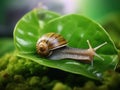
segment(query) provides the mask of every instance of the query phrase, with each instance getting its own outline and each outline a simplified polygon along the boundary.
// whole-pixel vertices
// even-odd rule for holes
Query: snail
[[[84,49],[74,48],[67,46],[67,42],[63,36],[59,34],[55,33],[48,33],[44,35],[38,39],[36,46],[37,53],[41,56],[48,58],[52,60],[70,59],[78,60],[87,61],[93,63],[94,56],[96,56],[102,59],[103,61],[104,59],[96,53],[96,49],[97,50],[106,44],[108,43],[106,42],[105,42],[98,46],[94,48],[93,49],[88,39],[87,42],[89,47],[88,49]]]

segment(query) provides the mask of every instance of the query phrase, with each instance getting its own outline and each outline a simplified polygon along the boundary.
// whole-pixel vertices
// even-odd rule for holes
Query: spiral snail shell
[[[38,55],[39,54],[42,56],[49,56],[50,55],[52,50],[59,49],[57,48],[63,47],[67,45],[67,41],[59,34],[55,33],[48,33],[44,35],[40,38],[39,39],[37,42],[36,47]]]
[[[93,49],[88,39],[87,41],[89,48],[87,49],[82,49],[74,48],[67,46],[67,42],[64,38],[64,37],[59,34],[55,33],[48,33],[39,38],[36,45],[37,53],[41,56],[47,57],[48,58],[52,60],[70,59],[79,60],[91,62],[93,63],[93,59],[95,55],[96,56],[102,59],[103,61],[104,59],[96,53],[96,49],[97,50],[106,44],[108,43],[106,42],[105,42],[98,46],[94,48]]]

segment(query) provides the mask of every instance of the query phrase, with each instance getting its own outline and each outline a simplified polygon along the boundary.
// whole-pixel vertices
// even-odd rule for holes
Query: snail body
[[[48,33],[44,35],[40,38],[39,39],[37,42],[36,46],[37,52],[40,55],[46,57],[52,60],[70,59],[79,60],[92,62],[94,57],[95,56],[96,56],[102,59],[103,61],[103,58],[99,56],[96,52],[96,50],[100,48],[106,44],[108,43],[106,42],[94,48],[93,49],[88,39],[87,41],[89,48],[87,49],[82,49],[74,48],[67,46],[67,42],[60,34],[54,33]]]

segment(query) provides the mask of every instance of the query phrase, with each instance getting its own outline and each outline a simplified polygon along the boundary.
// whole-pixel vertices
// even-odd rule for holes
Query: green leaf
[[[117,51],[115,47],[113,42],[109,36],[101,26],[93,21],[87,18],[80,15],[74,14],[67,15],[59,17],[57,15],[47,11],[43,11],[45,12],[44,15],[48,15],[54,16],[54,20],[53,18],[45,19],[47,18],[42,19],[37,17],[39,12],[34,11],[34,10],[27,14],[18,22],[14,31],[14,38],[16,47],[19,53],[18,57],[19,56],[25,58],[27,58],[42,65],[44,65],[50,67],[59,69],[65,71],[69,72],[86,76],[92,78],[96,79],[100,79],[102,76],[103,72],[107,70],[111,70],[115,69],[116,65],[118,62],[117,55]],[[88,47],[87,42],[85,41],[89,40],[93,48],[105,42],[108,44],[98,50],[97,49],[97,53],[105,59],[104,61],[96,57],[94,59],[94,65],[92,68],[91,64],[89,64],[81,63],[80,61],[70,60],[69,59],[63,60],[50,60],[46,58],[43,58],[36,54],[36,41],[37,41],[39,37],[48,32],[55,32],[60,34],[64,36],[64,38],[68,41],[68,45],[72,47],[87,49]],[[38,22],[42,21],[42,26],[41,28],[41,23]]]

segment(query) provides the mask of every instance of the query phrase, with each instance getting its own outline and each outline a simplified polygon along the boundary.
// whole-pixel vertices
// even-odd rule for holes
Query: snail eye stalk
[[[89,48],[89,49],[93,49],[93,50],[95,56],[99,58],[104,61],[104,58],[97,54],[95,51],[107,44],[107,42],[105,42],[94,48],[92,48],[91,44],[90,43],[88,39],[87,41]],[[91,62],[91,66],[93,66],[93,59]]]

